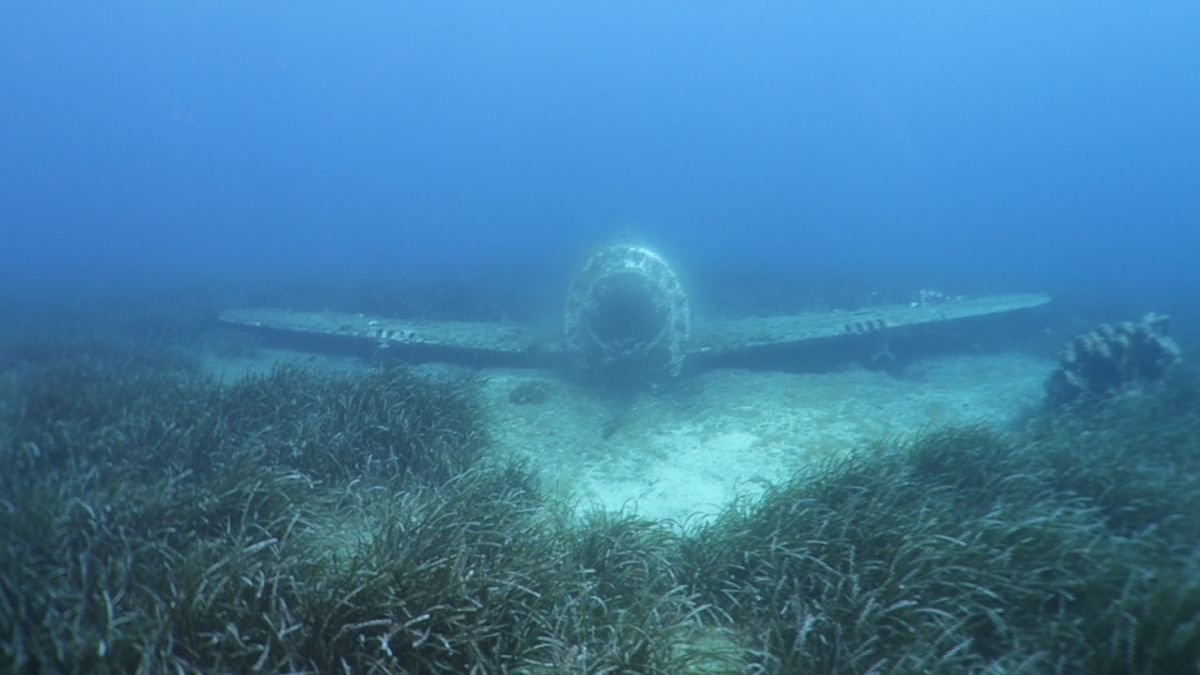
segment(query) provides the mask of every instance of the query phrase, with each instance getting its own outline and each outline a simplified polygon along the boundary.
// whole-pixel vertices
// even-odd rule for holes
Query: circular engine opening
[[[658,295],[642,275],[633,273],[622,273],[608,276],[597,282],[593,291],[593,304],[589,309],[587,320],[590,331],[601,343],[625,352],[646,347],[654,343],[661,337],[667,326],[668,312]]]
[[[586,258],[572,281],[567,300],[564,321],[564,345],[577,373],[597,380],[638,382],[656,387],[679,375],[687,353],[686,345],[690,329],[690,313],[687,295],[668,262],[652,250],[636,244],[622,243],[597,249]]]

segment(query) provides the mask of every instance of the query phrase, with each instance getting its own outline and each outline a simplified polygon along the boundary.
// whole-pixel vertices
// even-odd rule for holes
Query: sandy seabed
[[[669,392],[639,394],[631,401],[614,401],[551,374],[532,371],[495,371],[482,373],[485,398],[499,449],[530,458],[552,490],[585,506],[634,510],[645,517],[685,522],[713,515],[739,495],[754,496],[769,484],[781,482],[811,463],[841,452],[867,451],[872,441],[908,436],[925,428],[979,422],[1008,429],[1042,399],[1044,382],[1056,363],[1017,352],[978,356],[958,356],[926,360],[909,366],[902,377],[861,369],[819,374],[714,370],[682,380]],[[543,403],[516,405],[508,400],[513,388],[530,379],[545,381],[550,394]]]

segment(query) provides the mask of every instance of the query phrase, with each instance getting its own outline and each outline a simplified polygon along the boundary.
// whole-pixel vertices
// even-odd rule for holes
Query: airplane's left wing
[[[270,308],[246,308],[225,311],[219,317],[221,321],[233,324],[292,332],[371,340],[382,346],[395,345],[434,347],[506,355],[529,355],[562,353],[561,339],[531,325],[492,322],[404,320],[360,314],[329,312],[302,312]]]

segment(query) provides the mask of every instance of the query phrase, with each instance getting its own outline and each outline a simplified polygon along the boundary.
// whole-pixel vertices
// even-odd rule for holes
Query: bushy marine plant
[[[139,361],[68,353],[13,366],[0,471],[0,668],[14,672],[671,672],[1069,672],[1122,674],[1195,671],[1200,652],[1200,579],[1196,556],[1200,425],[1196,377],[1184,368],[1159,389],[1123,395],[1094,408],[1047,406],[1021,434],[1001,435],[982,427],[931,431],[907,443],[884,443],[803,473],[752,503],[734,504],[714,523],[684,534],[628,514],[593,513],[578,521],[558,516],[543,502],[528,469],[491,462],[469,382],[432,383],[399,368],[332,377],[289,367],[227,387],[175,370],[128,365]]]
[[[334,377],[287,367],[225,387],[185,372],[116,368],[111,360],[68,355],[25,364],[6,421],[0,490],[0,669],[17,673],[170,672],[712,672],[722,633],[700,626],[691,595],[671,575],[669,556],[674,540],[663,527],[628,517],[596,516],[580,525],[549,515],[528,469],[483,459],[485,440],[469,382],[432,382],[396,368]]]
[[[1079,429],[1101,420],[1039,421],[1039,432],[1005,437],[980,427],[927,432],[909,443],[887,445],[836,460],[772,489],[756,502],[736,506],[683,541],[679,563],[698,599],[710,602],[717,617],[736,627],[762,670],[781,673],[1028,672],[1129,673],[1196,672],[1200,649],[1200,609],[1195,571],[1196,518],[1187,515],[1198,497],[1195,482],[1200,465],[1194,403],[1178,407],[1170,402],[1174,391],[1133,419],[1108,415],[1094,432],[1111,436],[1112,447],[1088,459],[1089,437]],[[1145,455],[1132,470],[1118,466],[1138,454]],[[1175,472],[1191,477],[1162,480]]]
[[[295,607],[311,588],[313,550],[349,484],[386,485],[393,489],[443,485],[476,464],[485,440],[469,382],[430,382],[395,367],[347,377],[322,376],[290,366],[226,387],[183,371],[139,367],[103,348],[99,353],[15,349],[6,353],[18,374],[6,415],[0,501],[0,626],[7,637],[0,660],[19,672],[171,669],[200,672],[233,663],[259,668],[268,663],[298,664],[286,649],[251,649],[253,631],[225,632],[262,614],[272,601]],[[206,667],[192,666],[211,654]]]

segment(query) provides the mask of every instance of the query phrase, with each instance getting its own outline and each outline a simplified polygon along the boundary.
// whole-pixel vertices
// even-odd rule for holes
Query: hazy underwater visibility
[[[662,2],[548,3],[130,4],[118,8],[0,3],[0,502],[0,673],[428,673],[1200,674],[1200,155],[1200,5],[1142,7],[1112,2],[884,5]]]

